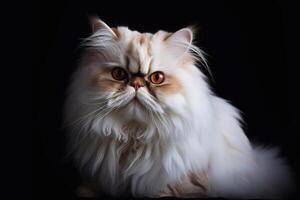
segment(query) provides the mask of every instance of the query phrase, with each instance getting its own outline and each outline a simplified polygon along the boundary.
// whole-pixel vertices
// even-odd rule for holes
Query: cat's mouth
[[[135,103],[141,105],[142,105],[142,104],[137,95],[137,92],[133,98],[132,98],[131,102],[135,104]]]
[[[132,98],[129,103],[133,105],[135,107],[139,108],[143,108],[145,107],[145,103],[143,101],[142,94],[138,94],[138,92],[136,92],[134,96]]]

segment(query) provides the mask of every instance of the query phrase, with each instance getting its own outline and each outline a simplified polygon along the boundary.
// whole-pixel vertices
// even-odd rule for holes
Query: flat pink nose
[[[138,90],[139,88],[144,86],[144,80],[143,79],[139,77],[135,77],[135,79],[134,77],[130,85],[136,89],[134,90]]]

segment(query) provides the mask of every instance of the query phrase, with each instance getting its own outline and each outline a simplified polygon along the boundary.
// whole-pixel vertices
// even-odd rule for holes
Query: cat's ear
[[[192,45],[193,37],[193,32],[191,28],[182,28],[169,36],[166,40],[167,46],[175,53],[176,53],[178,57],[179,55],[184,53],[188,51],[190,46]]]
[[[110,34],[114,37],[118,37],[117,36],[113,30],[104,22],[98,17],[94,15],[93,15],[89,17],[91,29],[92,29],[92,33],[93,33],[97,32],[101,30],[102,31],[104,31]]]

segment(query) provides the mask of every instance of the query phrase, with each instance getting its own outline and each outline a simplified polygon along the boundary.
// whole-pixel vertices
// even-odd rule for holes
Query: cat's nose
[[[134,77],[133,80],[132,80],[130,85],[136,89],[134,90],[138,90],[140,87],[144,87],[145,83],[144,79],[140,77]]]

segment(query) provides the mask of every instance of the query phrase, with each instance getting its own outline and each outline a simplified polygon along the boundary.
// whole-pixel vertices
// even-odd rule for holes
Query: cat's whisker
[[[110,113],[114,111],[119,109],[121,106],[121,105],[119,102],[116,106],[115,102],[111,103],[114,106],[110,107],[107,107],[101,112],[96,115],[96,118],[101,119],[105,117]],[[117,95],[113,96],[112,96],[108,99],[111,100],[120,101],[118,100],[122,98],[123,97],[119,97],[122,95],[117,96]],[[120,98],[116,100],[114,99],[112,99],[116,96]]]
[[[103,107],[99,108],[95,110],[94,110],[91,112],[90,112],[74,121],[69,123],[66,123],[66,126],[69,126],[79,123],[87,118],[97,112],[101,109],[103,109],[101,108]]]

